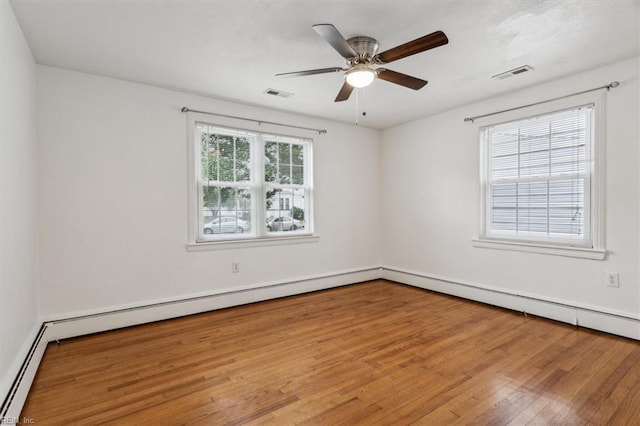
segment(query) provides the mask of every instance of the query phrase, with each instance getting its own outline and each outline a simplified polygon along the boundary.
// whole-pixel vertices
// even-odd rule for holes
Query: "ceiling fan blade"
[[[436,31],[436,32],[429,34],[414,40],[385,51],[375,56],[374,60],[376,63],[385,64],[437,47],[447,44],[448,40],[447,36],[441,31]]]
[[[335,102],[339,102],[346,101],[350,96],[354,88],[345,81],[338,94],[336,98],[335,97]]]
[[[292,77],[312,75],[345,71],[343,68],[337,67],[330,68],[317,69],[301,71],[282,73],[276,74],[276,76]]]
[[[350,59],[358,56],[352,47],[348,44],[346,40],[336,28],[331,24],[316,24],[311,27],[322,37],[342,56],[347,59]]]
[[[415,90],[419,90],[429,82],[424,80],[401,73],[386,69],[377,69],[377,78]]]

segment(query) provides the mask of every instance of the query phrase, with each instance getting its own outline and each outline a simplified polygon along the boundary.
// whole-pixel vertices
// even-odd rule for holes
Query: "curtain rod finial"
[[[189,111],[190,110],[186,107],[182,107],[181,112],[182,112],[184,113]]]
[[[472,122],[473,124],[474,120],[473,118],[466,117],[468,118],[464,118],[464,121],[467,122]]]

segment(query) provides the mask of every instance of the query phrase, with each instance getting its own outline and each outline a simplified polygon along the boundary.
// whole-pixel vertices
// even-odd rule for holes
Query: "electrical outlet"
[[[619,277],[619,273],[617,272],[607,272],[606,275],[606,285],[609,287],[618,287],[620,286]]]
[[[232,272],[235,273],[239,273],[240,271],[240,266],[239,262],[232,262]]]

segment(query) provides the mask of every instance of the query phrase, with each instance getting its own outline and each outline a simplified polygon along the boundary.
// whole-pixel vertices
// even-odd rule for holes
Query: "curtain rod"
[[[609,84],[604,86],[603,86],[583,91],[554,98],[530,104],[512,108],[473,117],[468,117],[464,118],[464,122],[473,122],[477,119],[495,115],[516,110],[525,108],[566,98],[598,90],[605,89],[608,91],[612,88],[618,87],[620,83],[618,81],[614,81]]]
[[[209,112],[205,111],[194,110],[187,107],[183,107],[180,111],[184,113],[188,112],[192,112],[211,115],[222,117],[235,119],[253,122],[260,124],[267,124],[287,127],[318,132],[318,134],[326,134],[328,130],[324,129],[320,129],[310,128],[292,125],[274,122],[259,120],[248,118],[236,116],[222,114]]]

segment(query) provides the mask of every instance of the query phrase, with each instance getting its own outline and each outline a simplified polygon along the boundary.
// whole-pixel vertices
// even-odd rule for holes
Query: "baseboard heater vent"
[[[49,323],[43,323],[30,348],[27,356],[21,366],[19,372],[11,386],[7,395],[0,409],[0,418],[4,424],[5,419],[8,419],[7,415],[10,407],[19,389],[25,374],[27,371],[31,363],[39,345],[45,334],[48,324]]]

